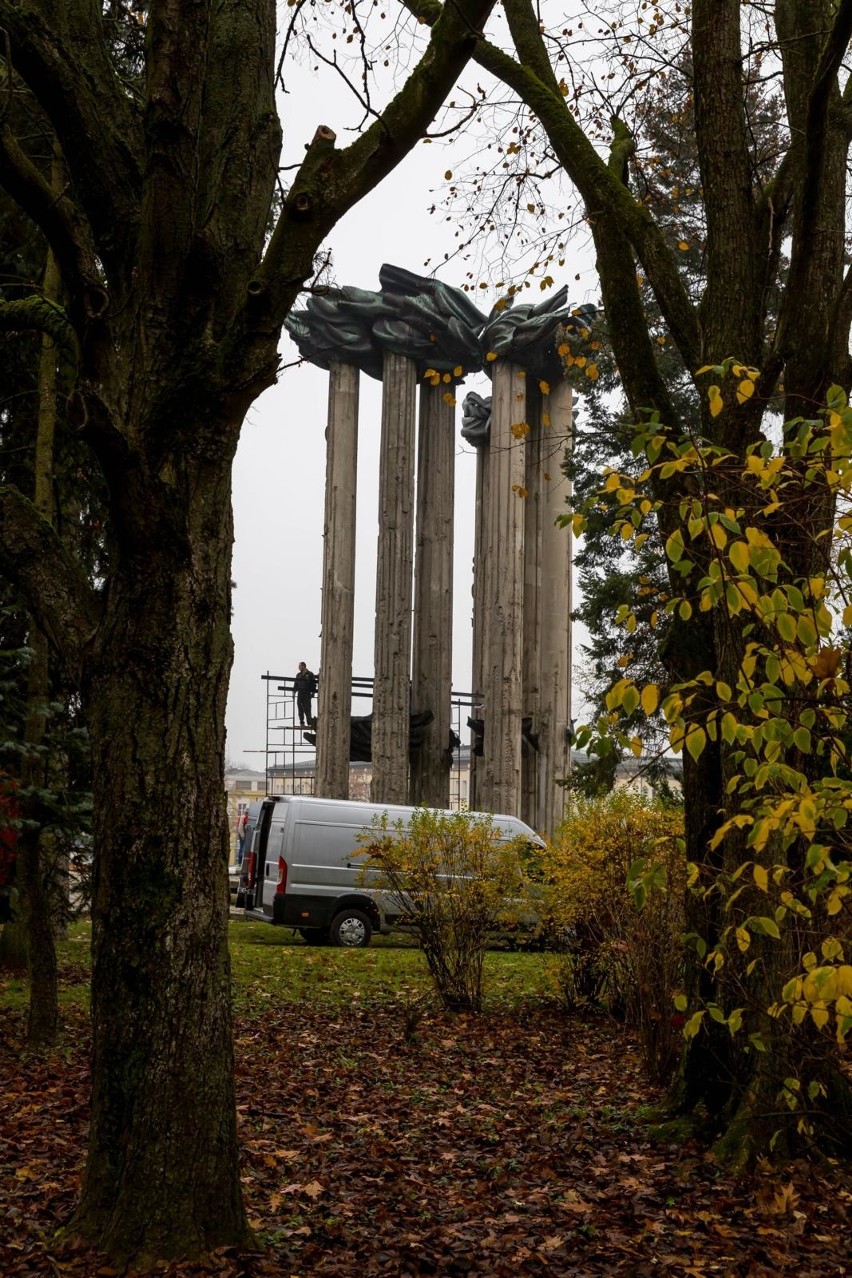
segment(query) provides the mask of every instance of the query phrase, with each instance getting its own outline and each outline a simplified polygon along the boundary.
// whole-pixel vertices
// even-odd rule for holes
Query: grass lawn
[[[292,931],[262,923],[232,920],[230,931],[236,1012],[258,1010],[266,1002],[308,1002],[331,1013],[345,1013],[353,1001],[396,1006],[429,994],[431,987],[426,964],[415,942],[407,936],[377,937],[366,950],[349,950],[305,945]],[[497,949],[486,954],[485,971],[486,1011],[518,1009],[531,1000],[540,1000],[553,985],[548,959],[540,953],[517,953]]]
[[[259,1250],[246,1256],[219,1252],[203,1264],[170,1265],[161,1274],[237,1278],[413,1278],[419,1275],[542,1275],[564,1278],[628,1275],[833,1278],[852,1273],[848,1245],[852,1200],[848,1169],[835,1163],[762,1166],[754,1176],[734,1180],[692,1143],[654,1138],[647,1122],[649,1106],[660,1098],[646,1081],[632,1040],[622,1027],[601,1013],[568,1018],[553,1000],[546,957],[498,952],[487,955],[485,1012],[480,1016],[448,1016],[430,999],[425,967],[416,947],[383,941],[362,952],[308,947],[281,930],[235,920],[232,924],[238,1116],[244,1196]],[[54,1053],[26,1058],[23,1049],[25,991],[22,981],[0,979],[0,1273],[5,1278],[86,1278],[117,1273],[103,1259],[52,1238],[73,1205],[82,1168],[88,1113],[87,932],[78,927],[61,946],[64,1036]]]

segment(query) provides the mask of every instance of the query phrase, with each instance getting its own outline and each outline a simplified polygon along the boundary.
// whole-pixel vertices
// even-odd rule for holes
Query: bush
[[[672,1000],[683,984],[686,866],[681,845],[682,815],[678,808],[649,803],[623,789],[598,800],[574,799],[567,818],[544,857],[551,933],[562,940],[562,951],[555,962],[560,991],[570,1007],[591,1001],[603,1004],[637,1030],[646,1066],[654,1078],[664,1080],[675,1066],[682,1042]]]
[[[438,994],[448,1011],[480,1011],[482,1003],[482,971],[485,952],[494,937],[518,925],[526,909],[522,853],[516,841],[504,842],[489,816],[465,812],[446,813],[424,808],[416,810],[407,827],[401,822],[391,825],[385,815],[365,839],[368,870],[378,872],[378,884],[391,897],[398,912],[416,931]]]

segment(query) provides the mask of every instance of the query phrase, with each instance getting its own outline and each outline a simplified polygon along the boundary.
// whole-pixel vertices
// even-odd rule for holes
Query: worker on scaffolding
[[[306,664],[303,660],[299,665],[298,673],[294,678],[294,690],[300,726],[315,726],[315,721],[312,714],[312,699],[316,692],[317,682],[315,674],[307,668]]]

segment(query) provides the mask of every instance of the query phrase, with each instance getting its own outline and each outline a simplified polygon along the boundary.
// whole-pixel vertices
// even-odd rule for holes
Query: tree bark
[[[18,879],[26,935],[29,984],[28,1043],[33,1048],[54,1043],[58,1024],[58,972],[51,899],[47,887],[42,835],[43,819],[39,792],[49,784],[43,748],[47,726],[50,677],[48,642],[35,617],[30,615],[29,644],[32,654],[28,680],[28,704],[24,735],[21,784],[23,826],[18,839]],[[45,334],[42,338],[39,366],[39,407],[34,459],[34,507],[48,523],[53,523],[53,468],[57,386],[57,350],[54,341]],[[53,253],[48,250],[43,285],[44,298],[54,302],[58,297],[61,285],[58,267]]]
[[[93,742],[95,874],[94,878],[92,1004],[94,1039],[91,1134],[82,1197],[72,1224],[114,1256],[141,1259],[198,1254],[223,1244],[249,1242],[237,1170],[229,957],[227,944],[229,839],[224,788],[224,711],[232,652],[229,626],[231,519],[228,464],[212,467],[203,459],[187,461],[171,491],[148,492],[148,526],[181,525],[181,535],[168,540],[153,535],[131,550],[116,550],[108,599],[94,649],[85,665],[84,701]]]

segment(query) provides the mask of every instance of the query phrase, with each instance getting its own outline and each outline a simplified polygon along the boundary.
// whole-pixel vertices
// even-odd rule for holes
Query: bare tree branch
[[[336,150],[334,134],[328,129],[319,129],[292,184],[262,264],[254,276],[243,319],[252,344],[253,336],[267,338],[279,330],[285,315],[311,271],[315,252],[333,225],[395,167],[427,129],[481,37],[481,27],[493,7],[494,0],[454,0],[436,13],[429,44],[415,70],[370,128],[346,149]]]

